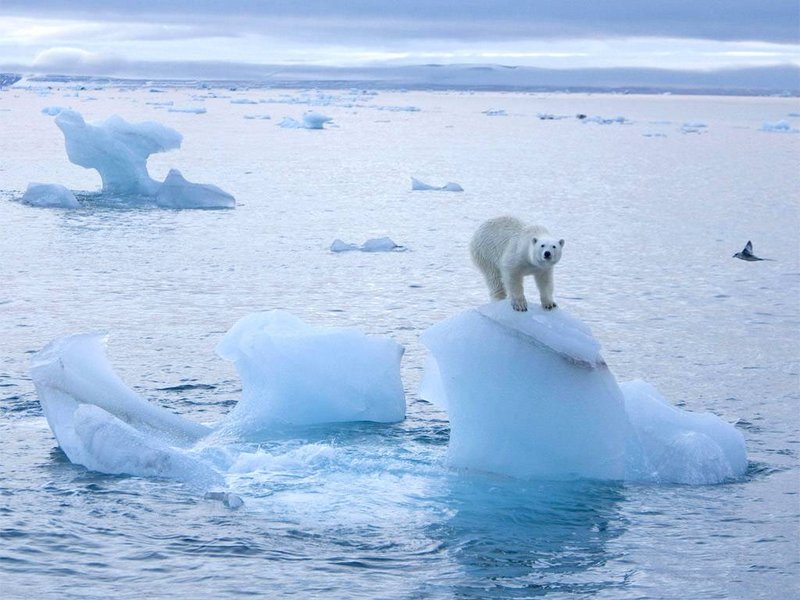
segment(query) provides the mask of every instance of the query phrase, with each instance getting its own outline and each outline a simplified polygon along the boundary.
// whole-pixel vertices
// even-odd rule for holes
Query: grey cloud
[[[118,21],[125,20],[201,26],[200,34],[215,31],[217,35],[234,35],[238,33],[261,33],[270,36],[332,42],[382,42],[387,46],[411,39],[449,39],[470,40],[635,37],[664,37],[709,39],[723,41],[763,41],[777,43],[798,43],[800,36],[800,11],[796,0],[500,0],[392,0],[275,0],[263,2],[248,0],[213,1],[205,0],[74,0],[66,4],[61,0],[4,0],[0,14]]]

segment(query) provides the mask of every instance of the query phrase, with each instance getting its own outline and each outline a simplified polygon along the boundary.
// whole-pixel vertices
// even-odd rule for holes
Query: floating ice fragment
[[[309,112],[303,115],[303,126],[307,129],[323,129],[324,124],[332,121],[332,118],[317,112]]]
[[[583,116],[584,117],[579,116],[583,123],[593,123],[597,124],[606,125],[617,123],[620,124],[624,124],[628,122],[625,117],[619,116],[611,118],[607,118],[599,116],[591,116],[593,117]]]
[[[100,334],[79,334],[56,339],[34,355],[31,361],[31,374],[43,411],[56,440],[71,462],[102,473],[163,477],[214,483],[220,479],[216,472],[192,453],[188,447],[211,431],[204,426],[190,421],[144,400],[123,383],[113,370],[105,354],[105,337]]]
[[[507,110],[503,109],[488,109],[484,111],[481,113],[487,116],[508,116]]]
[[[41,112],[46,115],[53,116],[57,115],[65,109],[59,106],[49,106],[42,109]]]
[[[158,152],[162,152],[180,147],[182,137],[180,133],[159,123],[149,121],[136,124],[129,123],[117,115],[110,116],[105,122],[95,125],[87,123],[78,112],[64,109],[55,118],[56,125],[61,129],[65,137],[66,148],[69,160],[79,166],[96,169],[100,174],[105,192],[151,196],[156,193],[160,184],[149,177],[146,165],[149,155]]]
[[[325,123],[331,122],[334,119],[317,112],[309,112],[304,114],[302,123],[290,117],[285,117],[278,125],[283,128],[296,129],[323,129]]]
[[[364,252],[379,252],[400,251],[405,250],[405,247],[400,246],[388,237],[383,237],[379,238],[374,238],[366,240],[359,249]]]
[[[436,186],[430,185],[413,177],[411,178],[412,184],[412,191],[426,191],[431,190],[440,191],[463,192],[463,187],[457,183],[449,182],[442,186]]]
[[[780,132],[785,133],[794,131],[796,132],[798,130],[793,130],[789,122],[785,120],[781,120],[776,122],[765,122],[762,124],[761,131],[774,132]]]
[[[401,252],[406,250],[406,247],[398,245],[388,237],[376,238],[366,240],[361,246],[353,243],[347,243],[337,238],[331,245],[330,251],[336,253],[352,251],[373,252]]]
[[[707,124],[702,122],[696,121],[692,121],[683,123],[681,127],[681,132],[686,134],[697,133],[697,134],[704,133],[707,127]]]
[[[54,208],[79,208],[80,205],[72,192],[63,186],[58,184],[52,184],[30,183],[20,201],[31,206]]]
[[[404,348],[387,337],[368,336],[354,329],[312,327],[287,312],[277,310],[245,316],[233,326],[217,346],[218,355],[234,362],[242,382],[242,397],[229,415],[224,425],[245,436],[280,425],[305,425],[336,422],[358,421],[397,422],[405,417],[405,402],[399,367]]]
[[[201,114],[205,114],[208,110],[204,107],[168,107],[168,112],[180,113]]]
[[[743,437],[733,426],[712,415],[695,415],[668,405],[652,388],[639,382],[619,386],[600,354],[600,346],[586,326],[562,310],[548,311],[533,306],[527,313],[515,313],[506,301],[471,309],[435,325],[423,334],[422,341],[430,349],[420,395],[447,410],[450,421],[449,461],[457,467],[495,472],[523,478],[562,479],[578,477],[662,483],[714,484],[744,475],[747,461]]]
[[[351,243],[347,243],[337,238],[331,245],[330,251],[335,253],[351,251],[357,251],[361,249],[357,244]]]
[[[244,505],[244,503],[240,496],[229,492],[205,492],[204,499],[217,501],[221,501],[226,508],[237,509]]]
[[[186,180],[177,169],[171,169],[159,189],[155,199],[157,205],[166,208],[187,208],[210,209],[235,208],[235,198],[214,185],[193,183]]]

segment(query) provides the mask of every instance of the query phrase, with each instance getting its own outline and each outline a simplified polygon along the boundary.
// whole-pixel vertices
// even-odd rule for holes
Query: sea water
[[[232,596],[358,598],[788,598],[798,591],[800,319],[798,180],[800,145],[798,99],[564,94],[388,92],[102,86],[92,90],[67,84],[0,90],[0,580],[1,597],[163,597]],[[447,463],[448,415],[420,399],[417,390],[426,355],[418,335],[442,319],[488,300],[483,282],[468,258],[467,240],[483,219],[507,213],[544,225],[567,242],[556,272],[556,302],[589,324],[618,380],[646,379],[676,406],[733,421],[746,438],[750,464],[744,479],[715,486],[650,485],[522,480],[453,469]],[[402,366],[408,417],[398,424],[344,424],[283,429],[254,440],[208,448],[229,466],[227,485],[245,504],[234,510],[188,483],[99,474],[71,464],[54,443],[28,374],[30,356],[62,333],[108,331],[110,360],[123,379],[148,400],[204,424],[220,421],[241,395],[235,367],[213,353],[224,332],[249,312],[284,308],[312,325],[351,327],[392,338],[406,348]],[[183,134],[182,149],[150,157],[149,174],[160,182],[173,167],[191,181],[212,182],[237,197],[234,211],[163,210],[100,194],[98,173],[68,163],[62,134],[42,108],[68,106],[95,122],[117,113],[130,122],[156,120]],[[64,184],[83,205],[74,210],[35,208],[18,202],[30,182]],[[386,236],[407,249],[402,253],[330,252],[334,239],[357,243]],[[308,109],[332,118],[321,130],[279,128],[284,117],[301,121]],[[435,186],[458,182],[464,192],[412,191],[412,176]],[[750,239],[764,263],[731,258]],[[764,131],[764,123],[786,120],[790,130]]]

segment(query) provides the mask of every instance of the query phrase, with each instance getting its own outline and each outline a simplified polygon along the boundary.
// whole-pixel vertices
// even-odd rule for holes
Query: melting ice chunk
[[[41,207],[78,208],[80,205],[72,192],[62,185],[56,184],[52,184],[30,183],[26,191],[22,197],[21,202],[34,206]]]
[[[442,186],[434,186],[423,182],[413,177],[412,178],[412,191],[426,191],[430,190],[441,191],[462,192],[463,190],[462,186],[457,183],[450,182]]]
[[[400,362],[404,348],[388,338],[366,335],[354,329],[312,327],[284,310],[251,314],[238,321],[217,345],[217,354],[235,363],[242,382],[242,397],[228,417],[228,425],[245,436],[279,425],[306,425],[322,423],[356,421],[397,422],[405,416],[404,392],[400,376]]]
[[[156,195],[156,203],[160,206],[167,208],[193,208],[210,209],[235,208],[235,198],[214,185],[193,183],[186,180],[178,170],[171,169]]]

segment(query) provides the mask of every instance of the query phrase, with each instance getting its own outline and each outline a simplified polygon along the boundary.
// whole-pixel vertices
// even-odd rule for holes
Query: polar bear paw
[[[545,310],[551,310],[555,308],[557,308],[557,304],[553,301],[549,301],[551,302],[543,302],[542,305]]]
[[[528,310],[527,301],[523,296],[522,298],[512,299],[512,307],[515,311],[524,312]]]

